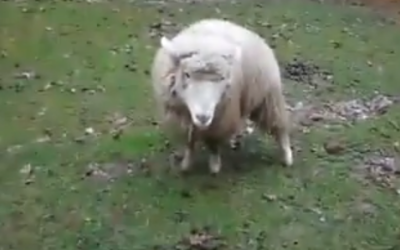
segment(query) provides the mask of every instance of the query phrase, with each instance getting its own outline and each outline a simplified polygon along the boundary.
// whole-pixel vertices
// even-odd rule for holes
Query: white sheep
[[[217,174],[221,168],[221,162],[219,150],[221,143],[239,133],[246,119],[250,119],[262,131],[274,136],[280,147],[285,165],[289,166],[293,165],[293,159],[290,140],[290,122],[282,89],[280,69],[273,51],[267,43],[256,33],[229,21],[214,19],[203,19],[185,28],[172,39],[162,37],[160,41],[161,46],[156,52],[152,67],[152,81],[156,100],[166,122],[182,129],[186,134],[186,143],[184,155],[181,164],[181,171],[189,170],[196,141],[201,138],[210,151],[209,166],[211,173]]]

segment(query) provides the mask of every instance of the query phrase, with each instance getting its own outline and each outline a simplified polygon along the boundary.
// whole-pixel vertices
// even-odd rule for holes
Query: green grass
[[[150,36],[150,25],[165,19],[181,26],[203,17],[227,17],[252,28],[268,39],[278,32],[282,23],[287,25],[282,33],[289,38],[276,38],[277,54],[282,64],[298,55],[334,72],[334,84],[321,86],[314,92],[305,95],[301,90],[308,88],[306,84],[287,81],[287,94],[290,102],[331,101],[371,96],[376,89],[385,94],[400,94],[400,46],[400,32],[397,25],[389,24],[367,9],[299,1],[266,2],[260,7],[248,0],[238,4],[218,3],[222,14],[216,14],[214,4],[183,5],[171,3],[164,6],[121,3],[34,2],[0,2],[0,115],[0,249],[28,249],[33,250],[62,249],[114,249],[146,249],[155,244],[170,245],[189,233],[193,227],[210,226],[225,237],[230,249],[332,249],[399,249],[400,202],[399,195],[360,176],[356,171],[357,159],[367,157],[360,152],[379,150],[394,154],[393,144],[400,139],[400,131],[393,124],[400,122],[400,110],[396,105],[380,117],[337,129],[313,127],[310,133],[297,133],[293,139],[297,150],[293,169],[286,169],[280,166],[275,155],[276,149],[272,141],[264,145],[249,143],[233,161],[227,151],[225,157],[226,162],[220,176],[214,179],[207,175],[205,164],[197,164],[205,171],[182,178],[170,171],[169,152],[177,147],[166,149],[165,136],[154,125],[155,113],[148,73],[153,54],[160,38]],[[119,140],[115,140],[110,132],[113,127],[107,118],[116,112],[126,117],[131,123]],[[347,146],[343,155],[333,156],[319,150],[325,142],[342,138]],[[89,171],[88,165],[95,162],[110,167],[106,172],[116,178],[104,179]],[[37,73],[38,78],[20,79],[14,75],[31,70]],[[86,136],[83,143],[76,142],[90,126],[98,134]],[[28,164],[32,167],[30,176],[20,171]],[[51,134],[49,141],[36,142],[46,134]],[[335,49],[331,41],[341,42],[342,48]],[[369,214],[365,210],[365,204],[375,208]],[[255,240],[262,231],[265,238]],[[271,29],[262,25],[266,22],[272,24]]]

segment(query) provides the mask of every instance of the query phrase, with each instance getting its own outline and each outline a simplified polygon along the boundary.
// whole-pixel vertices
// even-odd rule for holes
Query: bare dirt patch
[[[211,232],[211,230],[206,227],[206,228],[200,230],[196,229],[192,229],[189,235],[185,237],[177,243],[175,244],[174,249],[189,250],[206,250],[223,249],[227,249],[227,244],[222,237],[220,237],[217,233]]]
[[[136,163],[130,162],[124,162],[113,162],[101,163],[93,162],[87,165],[86,170],[83,177],[85,178],[89,178],[97,182],[111,182],[120,176],[133,174],[138,167]]]
[[[371,181],[376,184],[382,187],[386,188],[395,192],[400,195],[400,159],[398,155],[393,155],[383,152],[372,152],[372,153],[365,155],[363,159],[357,164],[355,169],[358,176]]]
[[[330,102],[315,105],[313,104],[305,105],[301,102],[299,102],[293,107],[289,107],[293,115],[295,123],[301,126],[309,127],[313,125],[318,125],[329,126],[333,124],[350,124],[356,122],[365,120],[380,115],[385,114],[392,105],[400,103],[400,96],[388,96],[380,94],[376,94],[370,98],[364,98],[349,100],[348,101]]]
[[[294,60],[284,64],[283,69],[283,77],[300,83],[307,84],[315,88],[320,85],[324,83],[332,83],[333,77],[332,73],[309,61],[304,60],[296,58]]]
[[[336,4],[341,4],[345,5],[354,6],[366,7],[372,9],[386,18],[388,17],[387,15],[394,18],[394,21],[399,22],[400,20],[400,1],[396,0],[339,0],[341,1],[333,0],[314,0],[312,1],[317,1],[322,3],[329,2]]]

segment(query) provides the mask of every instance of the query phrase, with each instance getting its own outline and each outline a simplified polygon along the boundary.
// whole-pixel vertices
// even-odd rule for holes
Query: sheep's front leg
[[[229,143],[229,145],[231,149],[236,150],[240,148],[241,146],[241,144],[242,134],[238,134],[240,133],[234,135],[230,138]]]
[[[196,137],[195,130],[192,125],[188,131],[186,145],[184,152],[183,158],[181,164],[181,171],[184,172],[188,171],[190,169],[192,162],[192,157],[196,141]]]
[[[214,140],[206,140],[205,143],[207,147],[210,152],[209,163],[209,167],[211,174],[213,174],[215,175],[219,173],[221,169],[221,163],[220,148],[220,144],[218,141]]]

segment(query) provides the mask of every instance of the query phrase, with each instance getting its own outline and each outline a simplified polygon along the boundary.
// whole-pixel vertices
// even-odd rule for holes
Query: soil
[[[400,0],[329,0],[340,4],[346,4],[360,6],[367,6],[372,8],[381,13],[388,14],[392,15],[398,23],[400,20]],[[319,1],[323,2],[326,0],[321,0]]]

